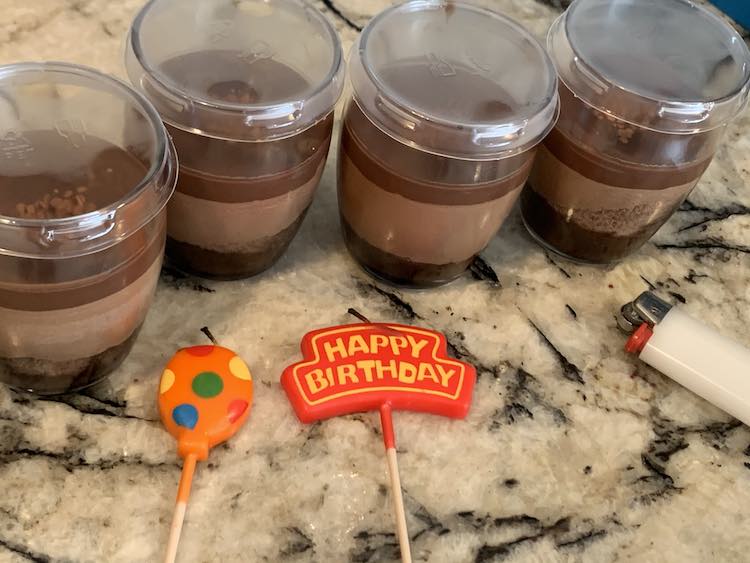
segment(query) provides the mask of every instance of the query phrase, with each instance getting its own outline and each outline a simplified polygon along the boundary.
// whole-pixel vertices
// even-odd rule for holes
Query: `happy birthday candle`
[[[398,468],[392,410],[410,410],[457,418],[465,417],[470,407],[476,376],[474,366],[448,357],[446,339],[441,333],[413,326],[371,323],[339,326],[312,331],[303,337],[301,345],[303,360],[286,368],[281,376],[281,382],[299,420],[306,423],[341,415],[373,410],[379,410],[393,497],[396,522],[402,558],[405,563],[411,563],[411,556]],[[351,310],[358,317],[368,321]]]

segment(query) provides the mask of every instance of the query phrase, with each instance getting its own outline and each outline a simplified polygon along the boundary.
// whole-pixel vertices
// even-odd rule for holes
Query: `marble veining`
[[[372,319],[420,324],[445,332],[453,355],[475,364],[480,375],[469,419],[459,422],[402,412],[396,415],[401,471],[416,562],[743,562],[750,552],[750,430],[702,400],[626,355],[613,317],[619,306],[647,288],[654,288],[698,317],[750,345],[750,127],[748,111],[729,130],[725,142],[701,183],[673,218],[641,252],[613,268],[596,268],[566,263],[535,246],[515,213],[468,274],[449,286],[433,291],[401,291],[369,279],[348,257],[337,226],[334,149],[314,205],[290,251],[273,270],[248,282],[214,283],[164,271],[152,311],[127,363],[105,384],[74,395],[39,399],[0,388],[0,562],[159,562],[166,539],[180,466],[171,437],[160,426],[155,401],[160,370],[176,347],[204,342],[203,326],[246,358],[256,381],[256,401],[247,427],[198,470],[180,553],[180,562],[368,562],[398,560],[378,419],[374,414],[353,415],[308,426],[298,424],[277,382],[283,367],[299,358],[298,341],[311,328],[352,321],[345,311],[353,306]],[[123,77],[122,48],[128,25],[141,0],[4,0],[0,31],[0,62],[52,59],[85,63]],[[388,3],[380,0],[316,1],[337,26],[347,51],[360,28]],[[521,21],[540,37],[567,0],[493,0],[487,3]]]

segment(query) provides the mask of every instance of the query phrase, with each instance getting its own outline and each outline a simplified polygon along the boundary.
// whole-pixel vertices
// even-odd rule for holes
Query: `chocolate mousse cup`
[[[553,125],[557,110],[556,79],[553,66],[541,45],[517,23],[489,10],[460,3],[409,2],[387,9],[369,23],[352,49],[349,65],[353,94],[348,103],[342,125],[338,172],[338,192],[341,221],[346,244],[353,257],[372,275],[397,285],[426,287],[447,283],[463,274],[478,253],[490,243],[513,206],[530,172],[536,146]]]
[[[152,300],[161,267],[166,231],[166,205],[176,182],[176,156],[158,115],[145,98],[120,81],[84,67],[59,63],[27,63],[0,67],[0,90],[3,94],[0,116],[0,381],[13,387],[43,394],[71,392],[98,382],[119,365],[129,353]]]
[[[561,105],[559,122],[541,146],[521,202],[523,219],[529,231],[542,245],[571,260],[592,263],[616,262],[640,248],[669,218],[695,186],[713,158],[726,126],[747,103],[750,59],[747,47],[738,33],[718,17],[686,0],[577,0],[550,28],[547,47],[558,70]]]
[[[175,144],[181,165],[177,190],[168,207],[167,257],[171,264],[189,273],[213,279],[238,279],[258,274],[273,265],[285,251],[298,230],[311,203],[325,164],[333,126],[333,108],[343,89],[343,58],[337,33],[322,14],[300,0],[245,0],[236,3],[223,0],[150,0],[137,16],[131,28],[126,59],[130,79],[155,104]]]

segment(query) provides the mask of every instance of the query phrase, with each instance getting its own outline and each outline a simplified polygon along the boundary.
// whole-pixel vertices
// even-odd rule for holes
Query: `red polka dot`
[[[184,349],[189,355],[201,357],[210,355],[214,350],[216,346],[210,345],[203,345],[199,346],[195,346]]]
[[[235,399],[228,405],[227,410],[228,416],[230,423],[233,423],[242,416],[243,413],[247,410],[248,406],[248,402],[240,399]]]

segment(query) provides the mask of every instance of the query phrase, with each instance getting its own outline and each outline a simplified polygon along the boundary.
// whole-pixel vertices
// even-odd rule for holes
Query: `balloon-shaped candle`
[[[217,345],[187,347],[179,350],[168,363],[162,374],[158,400],[161,418],[166,428],[178,440],[178,453],[183,459],[183,468],[178,490],[177,500],[164,563],[174,563],[196,463],[207,459],[210,448],[230,438],[246,420],[250,412],[253,394],[253,386],[251,374],[246,364],[235,352]]]

